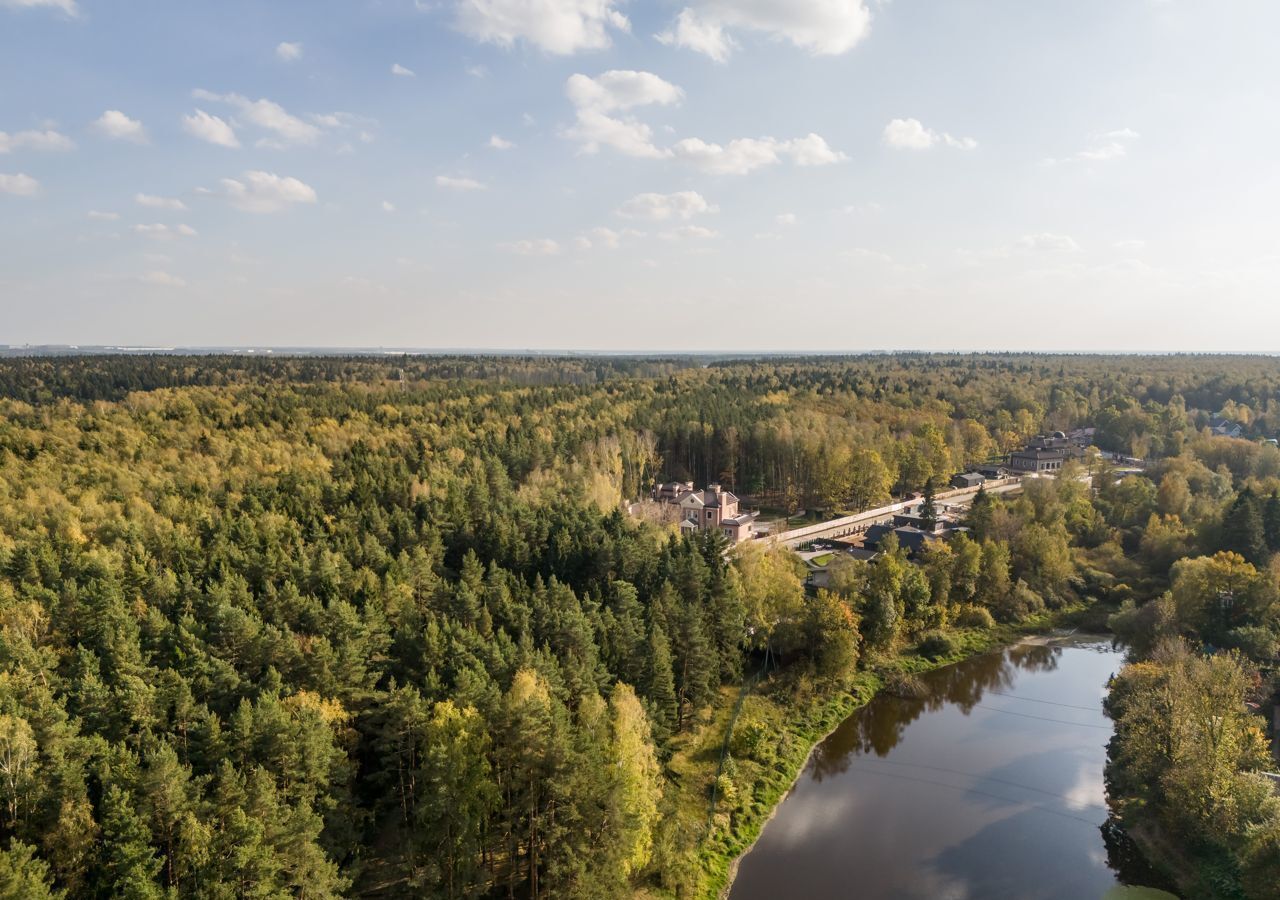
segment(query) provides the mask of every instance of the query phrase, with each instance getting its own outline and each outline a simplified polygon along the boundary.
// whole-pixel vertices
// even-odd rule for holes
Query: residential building
[[[757,513],[740,510],[738,497],[717,483],[709,484],[705,490],[694,490],[692,482],[669,482],[658,486],[654,493],[655,499],[674,505],[679,511],[679,526],[682,532],[719,530],[732,544],[754,537]]]
[[[1016,474],[1055,474],[1069,460],[1083,458],[1085,448],[1070,438],[1064,433],[1059,431],[1048,435],[1040,435],[1030,440],[1024,449],[1012,452],[1009,456],[1009,468]]]
[[[1210,418],[1209,428],[1212,434],[1219,437],[1239,438],[1243,436],[1244,431],[1244,427],[1240,424],[1220,416],[1215,415]]]

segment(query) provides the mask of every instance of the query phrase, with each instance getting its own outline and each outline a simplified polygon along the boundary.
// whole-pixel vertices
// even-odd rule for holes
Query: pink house
[[[720,530],[730,542],[737,543],[754,536],[754,523],[757,517],[755,512],[739,512],[739,500],[733,493],[723,490],[720,484],[714,483],[700,491],[689,489],[679,494],[672,502],[679,507],[681,532]]]

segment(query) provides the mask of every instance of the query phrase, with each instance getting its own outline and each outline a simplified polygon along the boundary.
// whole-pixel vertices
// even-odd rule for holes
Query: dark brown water
[[[928,898],[934,900],[1009,898],[1076,900],[1123,894],[1100,828],[1107,818],[1102,775],[1112,726],[1100,708],[1107,679],[1122,666],[1122,653],[1101,642],[1076,639],[1044,645],[1020,645],[924,675],[929,695],[915,701],[882,695],[851,717],[816,748],[810,763],[740,866],[730,900],[778,900],[782,898]]]

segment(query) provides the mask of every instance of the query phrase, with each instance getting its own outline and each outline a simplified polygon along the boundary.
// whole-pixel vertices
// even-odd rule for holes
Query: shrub
[[[995,626],[994,618],[988,610],[979,606],[967,606],[957,616],[955,621],[958,627],[988,630]]]
[[[927,696],[929,692],[927,686],[922,679],[915,675],[901,673],[890,676],[884,688],[886,693],[904,699],[919,699]]]
[[[944,632],[935,630],[925,633],[921,638],[918,645],[919,654],[934,659],[947,656],[955,652],[956,646],[952,638]]]

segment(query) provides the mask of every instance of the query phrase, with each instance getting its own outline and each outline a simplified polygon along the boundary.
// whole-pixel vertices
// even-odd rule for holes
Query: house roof
[[[705,490],[686,492],[678,497],[677,502],[682,506],[698,508],[715,508],[725,505],[738,502],[738,498],[733,493],[723,490],[717,498],[716,492]]]

